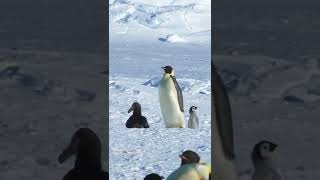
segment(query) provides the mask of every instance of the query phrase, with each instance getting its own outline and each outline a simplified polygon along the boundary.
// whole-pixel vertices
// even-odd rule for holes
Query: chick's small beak
[[[271,149],[270,147],[271,151],[274,151],[277,147],[277,145],[275,144],[271,144]]]

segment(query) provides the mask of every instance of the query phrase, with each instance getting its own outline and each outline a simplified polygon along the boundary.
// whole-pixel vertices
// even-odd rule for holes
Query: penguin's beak
[[[77,151],[78,145],[80,141],[78,137],[74,135],[72,138],[71,142],[67,148],[63,150],[63,151],[60,155],[59,154],[58,161],[60,164],[63,163],[69,158],[73,155],[77,153]]]
[[[132,110],[133,112],[133,107],[131,107],[128,111],[129,114]]]
[[[163,69],[165,69],[165,67],[160,67]]]
[[[274,151],[277,147],[277,145],[275,144],[271,144],[270,149],[272,151]]]
[[[182,155],[179,155],[179,157],[183,160],[188,160],[188,158]]]
[[[61,154],[60,154],[58,158],[58,161],[61,165],[63,163],[74,154],[73,150],[72,152],[70,148],[65,149]]]

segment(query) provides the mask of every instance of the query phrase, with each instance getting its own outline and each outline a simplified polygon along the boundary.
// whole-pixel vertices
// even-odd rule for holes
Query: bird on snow
[[[167,180],[211,180],[211,166],[208,164],[201,162],[198,154],[192,151],[188,150],[187,150],[180,155],[181,161],[181,166],[167,177]]]
[[[132,110],[133,112],[133,113],[127,121],[126,123],[126,127],[129,128],[149,128],[149,125],[146,118],[141,114],[141,106],[138,102],[134,102],[128,111],[129,114]]]
[[[72,137],[71,141],[67,148],[60,154],[58,159],[59,163],[63,163],[69,158],[73,155],[76,155],[75,163],[73,169],[68,172],[63,178],[63,180],[105,180],[109,178],[108,173],[102,170],[101,159],[101,143],[97,135],[93,131],[88,128],[81,128],[76,131]]]
[[[184,151],[181,155],[178,156],[181,158],[181,166],[187,164],[195,163],[199,163],[200,161],[200,156],[196,153],[195,152],[190,150],[188,150]]]
[[[197,114],[197,107],[195,106],[191,106],[189,110],[190,115],[188,123],[188,128],[196,129],[199,128],[199,118]]]
[[[251,154],[252,161],[255,169],[254,168],[254,173],[252,177],[252,180],[281,180],[281,177],[278,172],[275,166],[274,160],[274,156],[277,145],[272,142],[263,140],[259,142],[255,145]]]
[[[165,71],[159,85],[159,94],[160,106],[166,129],[167,128],[185,128],[184,110],[183,107],[183,97],[182,92],[178,83],[175,76],[175,72],[173,68],[170,66],[166,66],[161,68]]]

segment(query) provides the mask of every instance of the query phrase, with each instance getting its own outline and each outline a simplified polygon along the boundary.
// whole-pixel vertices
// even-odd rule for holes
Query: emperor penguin
[[[211,166],[212,165],[201,162],[198,154],[190,150],[188,150],[183,152],[180,156],[181,160],[181,166],[167,177],[167,180],[210,180],[211,174]]]
[[[188,128],[197,129],[199,128],[199,118],[197,114],[197,107],[195,106],[191,106],[189,110],[190,115],[188,123]]]
[[[128,111],[129,114],[132,110],[133,112],[133,113],[127,121],[126,123],[126,127],[129,128],[149,128],[149,125],[146,118],[141,114],[141,106],[138,102],[134,102]]]
[[[281,177],[277,170],[275,166],[274,159],[275,149],[276,151],[277,146],[275,143],[268,141],[263,140],[259,142],[255,145],[251,154],[252,161],[255,169],[252,178],[252,180],[281,180]]]
[[[181,158],[181,166],[187,164],[195,163],[199,163],[200,162],[200,158],[198,154],[193,151],[189,150],[184,151],[181,155],[178,156]]]
[[[175,77],[175,73],[172,67],[170,66],[166,66],[161,68],[164,69],[164,74],[160,82],[159,89],[159,96],[160,106],[166,129],[167,128],[185,128],[184,110],[183,107],[183,97],[182,92],[177,81]]]
[[[91,129],[87,128],[81,128],[76,131],[72,137],[70,144],[63,151],[60,155],[58,159],[59,163],[63,163],[69,158],[73,155],[76,155],[74,167],[63,177],[63,180],[86,180],[90,179],[95,180],[105,180],[109,178],[108,172],[102,171],[101,158],[101,143],[98,137]]]
[[[213,63],[211,63],[212,75],[212,82],[213,96],[212,107],[214,107],[215,113],[215,120],[213,124],[214,128],[212,132],[213,134],[213,150],[214,154],[213,159],[213,169],[214,167],[213,179],[218,180],[234,180],[238,179],[238,176],[236,167],[234,147],[233,132],[233,125],[231,113],[231,109],[229,100],[226,89]]]

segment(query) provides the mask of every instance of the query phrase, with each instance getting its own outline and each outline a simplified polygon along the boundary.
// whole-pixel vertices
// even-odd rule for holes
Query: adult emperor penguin
[[[149,125],[146,118],[141,114],[141,106],[138,102],[134,102],[128,111],[129,114],[132,110],[133,112],[133,116],[132,114],[128,120],[127,119],[126,126],[128,128],[149,128]]]
[[[181,166],[187,164],[195,163],[199,163],[200,162],[200,158],[198,154],[193,151],[189,150],[184,151],[181,155],[178,156],[181,158]]]
[[[189,110],[190,115],[188,123],[188,128],[196,129],[199,128],[199,118],[197,114],[197,107],[195,106],[191,106]]]
[[[81,128],[76,131],[72,137],[71,141],[67,148],[60,154],[58,159],[59,163],[63,163],[70,157],[75,154],[76,156],[74,168],[67,173],[63,178],[63,180],[89,180],[87,179],[96,180],[104,180],[108,179],[108,173],[102,170],[101,159],[101,143],[97,135],[93,131],[88,128]]]
[[[233,133],[233,126],[231,113],[231,109],[228,96],[224,85],[213,63],[211,62],[212,76],[213,101],[210,101],[213,103],[211,107],[214,107],[215,111],[215,115],[214,128],[212,132],[213,134],[213,149],[214,153],[213,160],[213,167],[214,171],[213,175],[213,179],[218,180],[234,180],[238,179],[235,160],[234,146]]]
[[[184,128],[185,126],[184,112],[183,105],[183,97],[182,92],[177,81],[175,77],[175,73],[172,67],[170,66],[164,66],[166,67],[161,67],[165,70],[163,77],[160,82],[159,91],[159,97],[161,110],[165,125],[166,128]]]
[[[210,164],[207,164],[200,161],[200,158],[198,154],[190,150],[188,150],[183,152],[180,156],[181,160],[181,166],[176,170],[168,176],[167,180],[210,180],[211,168]]]
[[[263,140],[265,141],[261,141],[255,145],[251,154],[252,161],[255,169],[252,178],[252,180],[281,180],[281,177],[277,170],[275,166],[274,159],[273,161],[275,151],[277,147],[275,143],[268,141]]]

